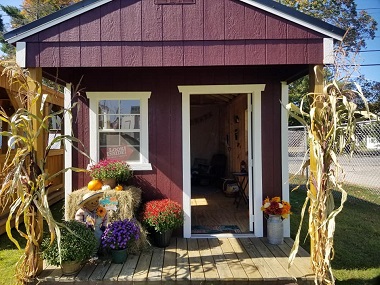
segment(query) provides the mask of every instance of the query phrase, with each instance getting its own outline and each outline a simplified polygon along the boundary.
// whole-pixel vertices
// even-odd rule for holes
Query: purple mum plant
[[[118,250],[123,249],[127,249],[132,243],[140,238],[140,228],[135,219],[126,219],[121,221],[115,221],[109,224],[105,230],[101,238],[101,246],[106,249],[114,249]]]

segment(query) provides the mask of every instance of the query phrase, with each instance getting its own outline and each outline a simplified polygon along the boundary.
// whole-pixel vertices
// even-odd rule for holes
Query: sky
[[[373,40],[367,40],[367,48],[361,52],[355,61],[361,65],[359,72],[360,74],[364,75],[366,79],[372,80],[380,82],[380,0],[356,0],[357,9],[363,9],[367,11],[378,23],[378,29],[376,32],[376,38]],[[20,6],[23,0],[0,0],[0,4],[7,5]],[[1,10],[0,12],[3,16],[4,23],[5,22],[9,21],[9,17],[4,15],[4,14]]]

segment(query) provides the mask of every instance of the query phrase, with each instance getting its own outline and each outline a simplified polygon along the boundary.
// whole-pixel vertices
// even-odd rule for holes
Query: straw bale
[[[114,197],[117,199],[118,203],[117,211],[108,211],[109,221],[126,219],[126,218],[130,219],[134,217],[137,210],[141,202],[141,189],[133,186],[127,186],[124,191],[108,190],[103,190],[103,199],[107,197]],[[92,192],[86,187],[82,188],[72,192],[69,196],[67,205],[68,205],[67,213],[70,221],[75,218],[75,214],[79,207],[78,205],[82,198],[86,193]]]
[[[136,212],[140,206],[141,200],[141,195],[142,191],[140,188],[132,186],[126,186],[122,191],[110,190],[103,190],[103,199],[110,197],[115,198],[118,202],[117,211],[108,210],[108,221],[110,222],[116,220],[130,219],[136,217]],[[86,193],[93,192],[86,187],[82,188],[72,192],[69,196],[67,205],[68,207],[67,211],[69,220],[75,219],[75,214],[79,207],[78,205],[82,198]],[[141,235],[139,240],[136,244],[131,247],[131,252],[136,252],[148,246],[147,233],[143,226],[138,222],[140,226],[141,230]]]

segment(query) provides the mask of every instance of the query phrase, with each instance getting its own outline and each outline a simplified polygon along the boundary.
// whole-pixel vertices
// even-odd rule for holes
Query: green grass
[[[332,262],[333,272],[338,284],[380,284],[380,244],[379,240],[380,232],[379,220],[380,214],[380,197],[369,190],[353,186],[346,186],[349,197],[344,206],[343,211],[336,217],[336,229],[334,239],[335,256]],[[303,185],[301,188],[290,193],[290,201],[292,206],[291,227],[292,238],[294,238],[299,225],[301,209],[306,195],[305,187]],[[304,221],[303,230],[301,236],[300,245],[309,252],[310,248],[309,239],[303,240],[306,236],[308,217]],[[336,201],[336,205],[340,202],[337,194]]]
[[[16,246],[10,241],[6,233],[0,236],[0,285],[12,285],[16,284],[16,280],[14,276],[15,272],[16,264],[20,258],[24,251],[23,250],[18,250]],[[51,210],[55,219],[57,220],[61,220],[63,216],[63,200],[51,206]],[[13,236],[19,243],[22,249],[26,245],[25,239],[20,238],[20,237],[16,230],[13,229],[12,232]],[[23,224],[19,229],[24,230]],[[45,232],[48,231],[46,227]]]

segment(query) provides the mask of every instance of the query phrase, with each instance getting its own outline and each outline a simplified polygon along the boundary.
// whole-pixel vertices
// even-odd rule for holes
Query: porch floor
[[[265,238],[211,238],[207,239],[195,238],[172,238],[170,246],[166,248],[151,247],[137,255],[129,255],[127,261],[123,264],[113,264],[106,260],[99,260],[95,262],[85,264],[77,274],[72,276],[63,276],[60,268],[47,266],[37,278],[38,284],[56,284],[62,282],[80,284],[114,284],[118,282],[130,282],[136,284],[158,283],[169,282],[180,284],[228,283],[255,284],[313,284],[313,274],[311,270],[309,254],[301,247],[292,267],[288,270],[288,258],[293,242],[291,238],[285,238],[284,243],[280,245],[270,245]]]

